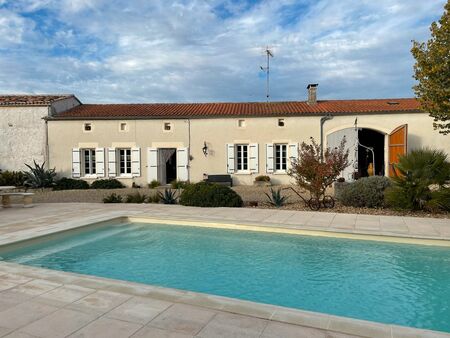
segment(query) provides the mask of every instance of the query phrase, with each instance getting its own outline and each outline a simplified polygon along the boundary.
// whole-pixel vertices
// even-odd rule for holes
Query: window
[[[246,126],[246,121],[242,119],[241,119],[239,120],[238,121],[238,127],[243,128]]]
[[[284,127],[285,125],[285,119],[278,119],[278,126],[280,127]]]
[[[131,149],[120,149],[118,150],[119,154],[119,174],[122,175],[126,175],[131,174]]]
[[[84,166],[84,175],[95,175],[96,173],[96,166],[95,149],[82,149],[82,152],[84,160],[83,162]]]
[[[287,167],[287,145],[285,144],[275,144],[274,148],[275,154],[274,153],[275,161],[275,171],[286,171]]]
[[[120,131],[127,131],[127,123],[123,122],[121,122],[119,128]]]
[[[164,125],[164,131],[171,131],[172,129],[172,124],[169,122],[165,122]]]
[[[84,131],[88,131],[86,132],[92,131],[92,124],[90,123],[84,123]]]
[[[236,145],[236,171],[247,171],[248,169],[248,145],[247,145],[240,144]]]

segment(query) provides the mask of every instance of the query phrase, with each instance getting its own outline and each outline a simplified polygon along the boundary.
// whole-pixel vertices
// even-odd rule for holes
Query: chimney
[[[307,88],[308,90],[308,99],[307,103],[310,105],[315,105],[317,102],[317,88],[318,84],[308,84]]]

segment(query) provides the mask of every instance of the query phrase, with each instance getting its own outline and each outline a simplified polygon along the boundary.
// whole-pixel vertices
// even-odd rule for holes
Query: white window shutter
[[[270,144],[266,144],[266,173],[271,174],[274,172],[274,146],[271,142]]]
[[[251,143],[253,144],[249,144],[249,156],[250,172],[253,173],[258,173],[259,171],[259,154],[258,143]]]
[[[131,168],[132,176],[135,177],[140,177],[141,175],[141,169],[140,148],[132,148],[131,151]]]
[[[298,159],[298,143],[290,143],[288,146],[288,154],[289,158],[288,167],[291,166],[292,162],[293,161],[297,159]]]
[[[96,148],[95,151],[95,158],[96,176],[99,177],[104,177],[105,175],[105,152],[104,148]]]
[[[117,175],[116,155],[116,149],[114,148],[108,148],[108,176],[111,177],[116,177]]]
[[[178,148],[177,151],[176,159],[177,165],[177,179],[181,181],[188,181],[189,177],[188,176],[188,148]]]
[[[73,148],[72,151],[72,177],[75,178],[80,178],[81,176],[81,172],[80,149],[78,148]]]
[[[148,177],[148,181],[149,183],[154,180],[158,180],[158,152],[157,148],[147,148],[147,163]]]
[[[235,172],[235,145],[233,144],[228,144],[226,145],[227,149],[227,173],[232,174]]]

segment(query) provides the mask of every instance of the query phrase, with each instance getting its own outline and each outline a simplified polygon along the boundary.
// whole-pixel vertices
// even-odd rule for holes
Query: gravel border
[[[53,191],[50,189],[28,190],[35,193],[33,200],[34,203],[102,203],[103,198],[113,193],[123,196],[125,198],[128,194],[132,194],[137,192],[150,196],[154,195],[159,191],[163,191],[166,187],[159,187],[155,189],[145,188],[100,189],[73,190]],[[450,213],[432,213],[421,211],[412,211],[396,210],[384,208],[377,209],[371,208],[360,208],[344,206],[337,201],[335,207],[331,209],[320,208],[318,212],[330,212],[354,214],[384,215],[389,216],[404,216],[417,217],[440,218],[450,218]],[[253,207],[267,209],[276,209],[267,203],[267,197],[264,193],[270,193],[271,188],[276,189],[290,187],[288,186],[274,186],[270,187],[254,186],[237,186],[232,188],[241,196],[246,207]],[[311,211],[300,198],[291,191],[286,190],[282,193],[288,196],[288,204],[277,210],[290,210]],[[308,194],[303,194],[306,198]],[[332,195],[332,190],[329,194]]]

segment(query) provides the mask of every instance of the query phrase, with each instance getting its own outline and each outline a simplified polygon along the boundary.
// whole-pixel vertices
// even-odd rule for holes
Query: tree
[[[344,137],[339,146],[333,149],[327,148],[321,160],[321,146],[315,142],[314,138],[311,138],[311,144],[302,143],[300,147],[298,159],[293,159],[291,168],[287,173],[295,179],[298,186],[309,191],[312,198],[319,200],[325,193],[326,188],[336,181],[341,172],[349,165],[348,156],[350,151],[345,149],[346,139]]]
[[[448,0],[445,6],[444,13],[438,23],[434,22],[430,26],[431,36],[427,43],[414,41],[411,51],[416,61],[414,68],[414,78],[419,82],[413,88],[423,110],[429,113],[434,119],[433,127],[441,133],[445,135],[450,133],[450,0]]]

